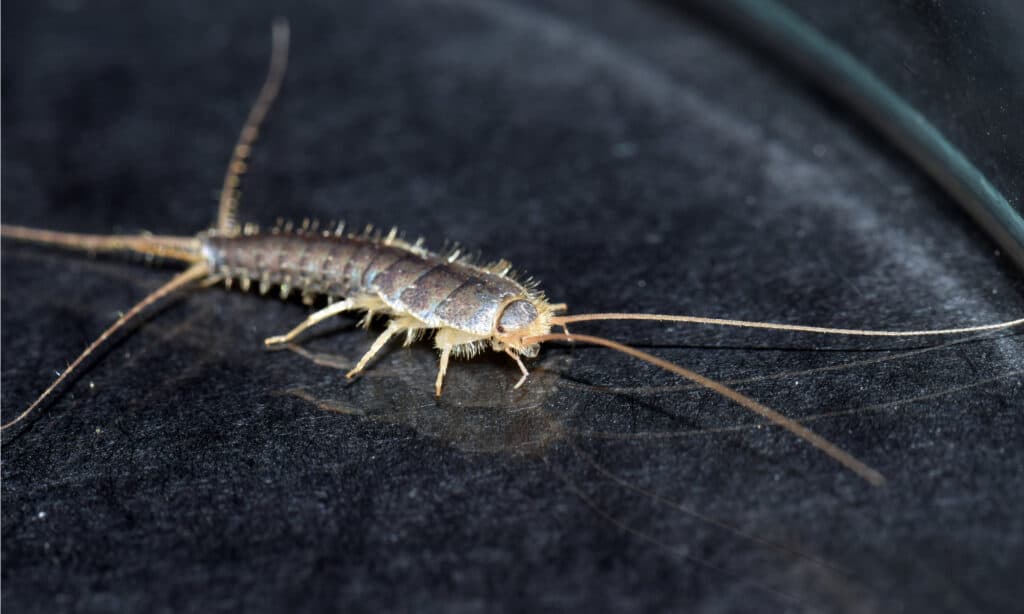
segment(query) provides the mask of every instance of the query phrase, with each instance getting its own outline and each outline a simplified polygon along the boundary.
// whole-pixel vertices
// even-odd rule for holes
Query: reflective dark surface
[[[727,382],[808,425],[884,473],[888,486],[874,489],[789,434],[761,426],[747,412],[645,365],[599,348],[546,346],[521,390],[515,365],[499,355],[454,363],[442,401],[432,399],[435,354],[426,344],[389,351],[364,378],[346,383],[342,373],[373,339],[345,317],[317,331],[299,352],[264,352],[262,338],[290,329],[308,313],[302,304],[210,288],[173,305],[114,348],[59,400],[3,446],[3,607],[12,611],[465,610],[536,609],[758,611],[1001,611],[1020,603],[1016,579],[1024,565],[1021,337],[1012,332],[975,339],[877,341],[620,323],[586,326]],[[575,312],[629,309],[850,327],[917,328],[996,322],[1024,314],[1021,277],[944,194],[836,104],[813,95],[773,63],[691,15],[648,5],[618,5],[592,15],[571,3],[477,2],[339,4],[325,1],[294,8],[292,62],[285,90],[256,151],[242,201],[243,218],[271,225],[279,215],[397,226],[437,247],[450,239],[526,270]],[[101,6],[64,3],[8,8],[3,25],[3,221],[65,230],[192,233],[212,222],[224,162],[265,68],[273,6],[148,3]],[[3,243],[2,409],[5,418],[24,407],[114,317],[170,276],[171,270]]]

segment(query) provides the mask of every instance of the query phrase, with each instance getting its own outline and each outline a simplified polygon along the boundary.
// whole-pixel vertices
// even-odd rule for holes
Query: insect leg
[[[264,344],[269,347],[288,343],[294,339],[304,331],[309,328],[329,318],[349,310],[357,308],[351,300],[346,300],[334,303],[313,313],[298,325],[285,334],[269,337],[264,340]]]
[[[513,388],[518,389],[527,380],[529,373],[518,354],[515,353],[510,350],[506,349],[505,353],[513,359],[521,370],[522,376],[514,386]]]
[[[386,344],[392,337],[399,333],[424,328],[421,322],[412,318],[404,317],[392,319],[383,333],[379,335],[370,348],[359,361],[355,367],[346,374],[346,378],[352,378],[361,372],[369,362]]]
[[[359,321],[358,326],[359,326],[367,330],[371,327],[374,317],[378,314],[374,308],[368,308],[363,318]]]
[[[481,336],[449,328],[440,328],[435,335],[435,348],[440,350],[440,362],[438,374],[435,383],[435,395],[440,397],[449,360],[453,352],[458,357],[470,357],[480,350]]]
[[[441,351],[438,373],[435,382],[435,393],[436,397],[440,398],[442,391],[444,377],[446,372],[452,348],[452,345],[445,345]]]

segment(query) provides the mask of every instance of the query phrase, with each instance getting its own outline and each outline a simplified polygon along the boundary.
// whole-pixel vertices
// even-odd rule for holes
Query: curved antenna
[[[1024,324],[1024,318],[993,324],[958,328],[892,331],[834,328],[800,325],[779,324],[766,322],[711,318],[694,316],[657,314],[629,313],[595,313],[550,317],[551,325],[560,326],[577,322],[611,320],[641,320],[692,323],[709,325],[791,331],[821,334],[888,337],[925,336],[948,335],[980,332],[1004,329]]]
[[[287,68],[290,31],[287,19],[277,17],[272,24],[272,54],[265,81],[239,135],[226,171],[220,195],[216,231],[220,234],[231,236],[238,233],[237,211],[240,199],[240,180],[247,168],[246,162],[251,152],[252,146],[259,134],[259,129],[279,92]]]
[[[64,383],[77,373],[78,369],[87,358],[102,348],[112,336],[138,317],[146,309],[179,290],[206,276],[209,271],[206,263],[197,263],[177,275],[168,282],[147,296],[120,317],[83,351],[31,405],[14,419],[0,426],[0,431],[4,431],[18,423],[39,407]]]
[[[627,345],[596,336],[558,333],[550,333],[523,339],[523,344],[531,344],[557,340],[568,341],[579,341],[609,348],[633,357],[690,380],[723,396],[767,419],[774,424],[787,430],[820,450],[873,485],[880,486],[885,483],[885,478],[877,471],[799,423],[725,385],[675,364]]]

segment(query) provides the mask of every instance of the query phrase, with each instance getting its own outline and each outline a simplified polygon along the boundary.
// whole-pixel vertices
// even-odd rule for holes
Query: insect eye
[[[535,321],[538,315],[536,308],[528,300],[515,300],[508,304],[498,319],[495,328],[496,332],[501,333],[508,331],[516,331],[527,327]]]

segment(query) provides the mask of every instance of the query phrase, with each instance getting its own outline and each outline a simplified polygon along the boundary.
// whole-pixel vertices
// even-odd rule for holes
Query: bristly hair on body
[[[541,344],[553,341],[581,342],[602,346],[649,363],[715,392],[808,442],[875,486],[885,482],[881,474],[797,422],[723,384],[638,349],[605,338],[569,333],[568,324],[607,320],[650,321],[764,329],[816,334],[895,337],[963,334],[1006,329],[1024,324],[1024,318],[993,324],[933,330],[880,331],[733,320],[682,315],[623,313],[565,314],[567,305],[550,303],[535,280],[516,275],[505,259],[481,265],[456,245],[436,254],[425,247],[422,239],[410,243],[393,228],[387,234],[368,226],[362,232],[346,233],[344,223],[324,226],[307,219],[298,224],[281,220],[268,232],[238,221],[241,179],[261,125],[281,88],[287,65],[289,30],[286,20],[276,19],[272,28],[273,49],[266,79],[236,141],[223,180],[215,226],[192,237],[149,235],[94,235],[58,232],[5,225],[0,227],[2,237],[92,253],[125,252],[186,263],[187,268],[126,312],[92,342],[26,410],[0,428],[7,430],[56,397],[59,390],[81,372],[87,360],[103,351],[116,335],[125,331],[162,303],[189,288],[208,287],[218,283],[247,290],[254,284],[264,295],[276,286],[282,299],[297,290],[309,305],[319,296],[326,296],[329,302],[285,334],[266,338],[265,346],[278,347],[293,342],[307,329],[342,312],[363,311],[365,327],[377,315],[389,317],[388,325],[347,377],[357,376],[394,336],[403,336],[406,345],[431,334],[441,357],[434,392],[439,397],[450,357],[469,358],[489,348],[509,355],[523,374],[516,386],[522,385],[529,373],[521,358],[535,357]]]

